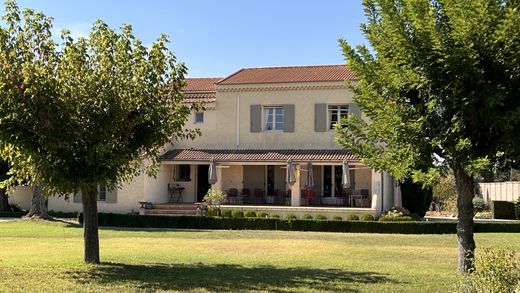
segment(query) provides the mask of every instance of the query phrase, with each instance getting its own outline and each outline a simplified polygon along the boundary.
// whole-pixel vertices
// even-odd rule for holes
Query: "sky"
[[[18,0],[19,8],[32,8],[54,18],[56,34],[64,28],[69,29],[74,36],[87,36],[93,22],[99,18],[114,28],[119,28],[123,23],[132,24],[135,34],[145,45],[149,45],[162,33],[169,35],[171,41],[170,48],[180,62],[185,62],[189,70],[188,77],[225,77],[242,68],[251,67],[302,65],[340,64],[345,62],[337,39],[344,38],[352,45],[367,44],[358,26],[365,20],[360,0],[213,0],[169,0],[96,0],[82,1],[60,0]]]

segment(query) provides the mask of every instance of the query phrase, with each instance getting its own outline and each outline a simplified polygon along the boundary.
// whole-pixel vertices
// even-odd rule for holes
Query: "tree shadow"
[[[213,292],[262,291],[277,292],[300,291],[304,288],[311,289],[315,291],[342,292],[358,292],[357,286],[365,284],[390,283],[394,284],[399,283],[379,273],[371,272],[354,272],[336,269],[299,268],[281,268],[270,266],[247,267],[239,265],[227,264],[155,264],[139,265],[115,263],[105,263],[85,270],[74,270],[67,273],[76,282],[83,284],[97,283],[101,285],[118,286],[131,286],[136,289],[147,291],[160,290],[177,290],[181,291],[199,289],[205,289]]]

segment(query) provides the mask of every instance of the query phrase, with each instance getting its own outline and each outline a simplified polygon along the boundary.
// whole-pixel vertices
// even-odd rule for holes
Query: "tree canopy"
[[[5,27],[0,27],[0,120],[0,138],[3,154],[12,163],[17,175],[31,178],[31,182],[42,185],[48,194],[67,194],[83,191],[83,207],[96,208],[96,184],[105,184],[111,188],[131,179],[145,169],[152,175],[156,169],[162,147],[173,140],[194,137],[198,132],[183,128],[191,108],[184,104],[181,90],[184,85],[185,65],[177,62],[175,57],[168,47],[168,37],[162,34],[148,49],[134,36],[131,25],[123,25],[118,33],[102,21],[96,21],[88,37],[73,39],[68,31],[62,31],[60,44],[56,43],[52,35],[53,19],[30,9],[20,10],[14,1],[6,1]],[[97,216],[95,227],[97,238]]]
[[[339,129],[338,142],[357,155],[371,167],[389,172],[398,179],[413,177],[415,181],[431,184],[451,168],[457,180],[459,221],[458,231],[461,254],[467,255],[466,261],[458,264],[461,270],[471,269],[474,246],[471,198],[473,194],[473,178],[494,163],[516,167],[520,161],[520,29],[520,2],[507,0],[475,0],[455,1],[433,0],[364,0],[367,21],[361,28],[372,48],[364,46],[353,47],[344,40],[340,40],[348,65],[356,74],[359,80],[353,84],[354,98],[368,119],[364,120],[351,116],[347,127]]]

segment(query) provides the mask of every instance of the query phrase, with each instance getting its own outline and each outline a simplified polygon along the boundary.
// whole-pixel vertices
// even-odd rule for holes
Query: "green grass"
[[[104,229],[100,230],[102,266],[83,265],[82,260],[82,229],[76,226],[59,222],[28,221],[0,222],[0,292],[75,292],[140,291],[249,292],[443,292],[453,289],[458,280],[456,269],[456,235],[410,235],[256,231],[180,231],[156,229]],[[520,234],[477,234],[477,247],[502,246],[508,245],[520,251]]]

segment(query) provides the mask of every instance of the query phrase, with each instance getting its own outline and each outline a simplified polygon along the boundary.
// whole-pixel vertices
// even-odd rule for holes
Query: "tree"
[[[31,207],[26,217],[35,218],[40,218],[45,219],[49,218],[48,213],[48,198],[44,194],[41,185],[33,183],[32,188],[31,186],[32,192]]]
[[[1,151],[14,166],[17,175],[29,176],[31,180],[43,186],[46,194],[68,195],[81,192],[84,223],[84,260],[88,263],[99,263],[99,246],[97,212],[97,185],[104,184],[111,190],[144,171],[151,176],[157,172],[161,147],[176,139],[193,138],[198,131],[183,129],[191,109],[183,103],[182,90],[186,68],[182,63],[177,63],[174,54],[167,48],[168,38],[163,34],[148,49],[134,36],[130,25],[123,25],[120,32],[116,32],[101,21],[96,21],[88,37],[74,40],[66,30],[61,33],[62,44],[58,46],[52,38],[52,19],[26,8],[21,15],[15,2],[6,1],[5,28],[0,28],[0,67],[4,69],[0,79],[0,141],[6,142]]]
[[[348,64],[360,80],[353,84],[354,98],[366,115],[368,123],[356,117],[348,117],[349,126],[339,129],[338,142],[361,158],[363,162],[378,170],[386,170],[397,178],[413,177],[414,181],[431,185],[451,168],[456,178],[458,219],[457,232],[459,247],[459,270],[464,273],[473,269],[475,243],[473,236],[473,213],[474,179],[483,170],[496,163],[514,167],[518,165],[520,152],[520,29],[520,2],[512,0],[477,0],[455,1],[433,0],[364,0],[364,5],[367,22],[360,27],[370,43],[372,50],[364,46],[352,47],[344,40],[339,40]]]
[[[7,192],[6,193],[6,188],[2,186],[0,186],[0,212],[9,212],[10,210]],[[5,161],[0,160],[0,183],[6,180],[10,177],[8,173],[9,171],[9,167],[7,162]]]

